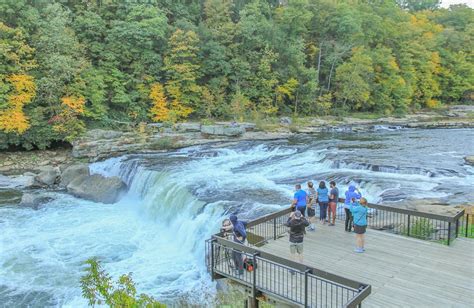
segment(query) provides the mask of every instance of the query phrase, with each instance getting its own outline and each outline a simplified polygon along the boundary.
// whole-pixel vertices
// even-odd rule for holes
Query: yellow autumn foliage
[[[150,110],[151,118],[154,121],[168,121],[170,118],[170,112],[164,92],[164,89],[162,85],[158,83],[154,83],[151,87],[149,97],[152,101],[152,106]]]
[[[80,96],[66,96],[68,97],[64,97],[61,99],[63,106],[67,108],[65,112],[71,111],[78,114],[82,114],[84,113],[85,101],[84,97]]]
[[[7,107],[0,111],[0,129],[8,133],[13,132],[20,134],[24,133],[29,127],[29,123],[28,119],[24,113],[23,110],[24,105],[30,103],[36,94],[36,86],[33,77],[25,74],[14,74],[7,77],[6,81],[12,85],[12,89],[7,98]]]

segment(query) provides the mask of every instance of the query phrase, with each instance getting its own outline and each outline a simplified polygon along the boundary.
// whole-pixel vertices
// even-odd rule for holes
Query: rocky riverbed
[[[156,153],[191,146],[218,143],[224,146],[237,142],[245,141],[286,139],[303,134],[314,134],[328,132],[361,133],[379,130],[396,130],[406,128],[474,128],[474,106],[454,106],[441,114],[437,112],[426,112],[409,115],[402,118],[389,117],[376,119],[360,119],[346,116],[343,120],[333,117],[313,118],[295,121],[287,117],[282,117],[275,123],[265,125],[252,123],[215,122],[211,124],[191,123],[180,123],[170,128],[159,124],[150,124],[134,129],[123,131],[94,129],[87,132],[84,136],[73,143],[71,148],[41,151],[7,152],[0,153],[0,186],[32,188],[63,189],[74,195],[98,202],[112,203],[116,201],[121,191],[127,190],[120,181],[91,176],[85,164],[131,153]],[[41,202],[30,195],[22,197],[15,192],[4,190],[0,199],[12,200],[12,198],[24,205],[33,206]],[[474,165],[474,157],[469,155],[465,157],[465,164]],[[96,187],[109,192],[110,197],[98,191]]]

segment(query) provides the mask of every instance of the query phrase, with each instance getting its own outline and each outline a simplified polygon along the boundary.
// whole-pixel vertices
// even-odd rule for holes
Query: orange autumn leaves
[[[79,119],[79,116],[83,115],[85,111],[85,105],[86,101],[83,96],[76,96],[72,95],[61,98],[61,109],[60,113],[53,117],[50,122],[54,123],[53,128],[57,133],[63,133],[67,135],[65,138],[67,141],[71,141],[75,138],[79,136],[85,129],[85,125],[83,121]]]
[[[151,85],[149,97],[152,101],[152,105],[150,109],[150,116],[153,121],[164,122],[176,122],[177,120],[187,118],[193,110],[192,108],[185,106],[177,99],[173,99],[169,104],[164,92],[164,87],[159,83],[154,83]],[[177,97],[181,97],[178,94]]]
[[[15,132],[21,134],[25,132],[29,127],[29,122],[23,111],[24,106],[32,101],[36,93],[36,86],[32,77],[25,74],[12,74],[4,79],[10,84],[12,89],[7,97],[6,107],[0,110],[0,129],[8,133],[11,132]]]

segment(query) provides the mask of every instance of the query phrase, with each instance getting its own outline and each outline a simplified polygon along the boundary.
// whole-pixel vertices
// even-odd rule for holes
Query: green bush
[[[90,306],[99,305],[107,305],[110,307],[130,307],[163,308],[167,306],[160,303],[150,296],[145,294],[137,295],[135,284],[132,279],[131,273],[127,274],[121,276],[116,283],[113,282],[111,277],[101,267],[100,263],[95,259],[89,259],[85,262],[88,266],[86,273],[81,279],[82,296],[87,299]]]
[[[429,219],[425,218],[419,218],[410,223],[410,232],[408,235],[408,228],[407,226],[403,226],[401,232],[404,235],[419,238],[425,239],[429,239],[436,230],[435,229],[433,224]]]

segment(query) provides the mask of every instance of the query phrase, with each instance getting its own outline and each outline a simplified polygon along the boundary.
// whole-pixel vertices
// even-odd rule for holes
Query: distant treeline
[[[448,9],[438,9],[438,0],[266,0],[128,0],[34,0],[1,0],[0,8],[0,147],[11,145],[46,147],[53,141],[72,141],[88,127],[111,127],[116,121],[129,122],[154,121],[173,122],[189,118],[237,119],[283,115],[321,115],[361,111],[389,114],[401,114],[421,108],[434,108],[443,104],[472,101],[474,78],[474,11],[465,5],[452,6]]]

